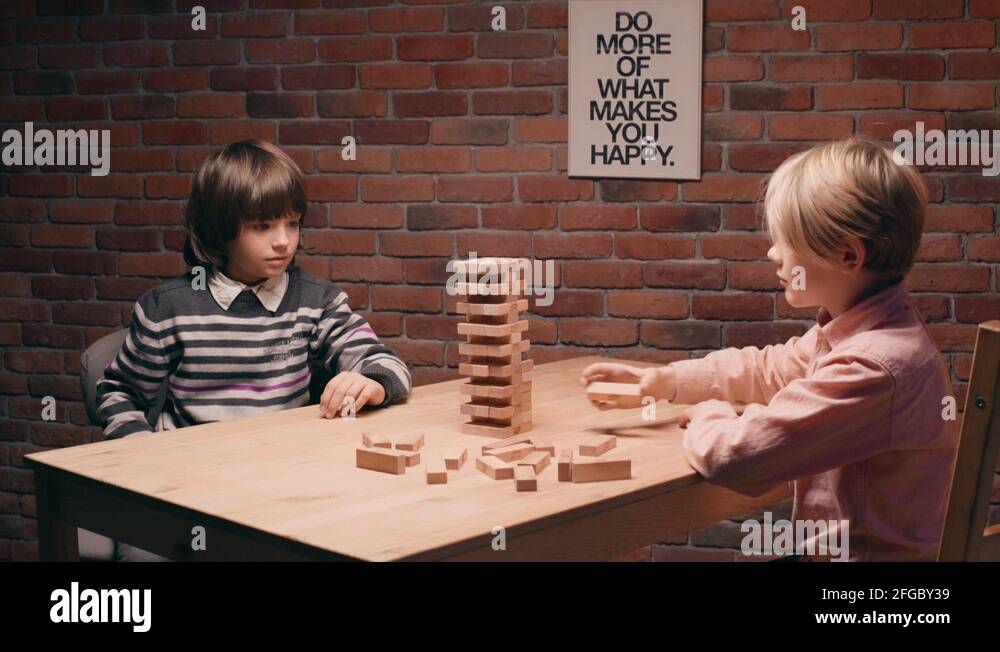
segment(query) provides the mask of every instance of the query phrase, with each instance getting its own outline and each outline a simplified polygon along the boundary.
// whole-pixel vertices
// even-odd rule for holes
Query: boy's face
[[[263,222],[248,222],[243,224],[238,237],[226,244],[228,263],[225,272],[230,278],[252,285],[282,274],[296,252],[299,238],[299,215],[291,214]]]
[[[840,294],[845,279],[842,273],[822,266],[810,259],[799,255],[778,237],[767,253],[768,258],[778,266],[777,274],[786,299],[791,306],[799,308],[822,306],[829,308]]]

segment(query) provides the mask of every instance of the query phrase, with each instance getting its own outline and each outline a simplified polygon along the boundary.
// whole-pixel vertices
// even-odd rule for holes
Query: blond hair
[[[782,239],[795,251],[822,264],[833,259],[851,236],[859,238],[865,249],[864,268],[878,274],[901,279],[913,265],[920,242],[926,212],[926,190],[919,173],[912,166],[896,163],[890,150],[865,137],[853,137],[797,153],[784,161],[768,180],[763,199],[765,225],[772,240]]]

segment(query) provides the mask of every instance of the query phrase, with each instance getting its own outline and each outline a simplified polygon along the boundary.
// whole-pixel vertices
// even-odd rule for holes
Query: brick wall
[[[567,179],[566,2],[506,2],[508,32],[490,32],[490,3],[419,0],[4,0],[0,8],[0,119],[5,129],[30,121],[49,128],[111,128],[113,173],[100,179],[73,169],[4,169],[0,183],[0,560],[36,557],[32,477],[21,461],[25,452],[92,441],[101,435],[87,424],[77,376],[84,347],[129,322],[133,300],[163,279],[183,273],[181,212],[193,169],[206,154],[231,141],[254,136],[275,142],[292,155],[308,174],[311,205],[300,265],[341,284],[378,332],[412,364],[417,383],[457,377],[456,318],[447,312],[445,260],[468,252],[556,259],[559,284],[554,304],[531,313],[533,356],[539,363],[593,352],[666,363],[724,346],[772,343],[805,332],[813,312],[788,307],[778,290],[752,204],[761,180],[788,155],[817,142],[863,132],[885,140],[902,128],[998,128],[998,0],[706,0],[702,182]],[[908,281],[961,391],[968,375],[976,322],[1000,316],[1000,247],[996,211],[1000,182],[973,169],[925,169],[932,204],[919,262]],[[732,558],[741,538],[734,520],[640,551],[630,558]],[[809,31],[796,33],[787,27],[792,5],[805,6]],[[207,31],[192,32],[188,12],[195,3],[209,10]],[[358,160],[342,162],[338,145],[345,134],[358,139]],[[40,421],[40,397],[58,398],[58,420]]]

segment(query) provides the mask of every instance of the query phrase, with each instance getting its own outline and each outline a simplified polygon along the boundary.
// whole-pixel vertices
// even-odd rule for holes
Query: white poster
[[[569,38],[569,176],[598,177],[623,177],[688,180],[701,178],[701,136],[702,0],[569,0]]]

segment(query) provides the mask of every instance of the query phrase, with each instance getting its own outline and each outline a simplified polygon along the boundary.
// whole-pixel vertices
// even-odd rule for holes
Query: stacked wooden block
[[[454,271],[464,275],[467,282],[456,283],[456,291],[462,298],[456,309],[466,315],[466,321],[458,324],[458,334],[467,336],[467,342],[459,345],[459,354],[469,357],[458,366],[460,373],[469,377],[469,382],[461,385],[461,393],[470,400],[460,406],[461,412],[471,418],[461,426],[464,433],[505,438],[531,430],[531,373],[534,363],[526,356],[531,343],[522,336],[528,327],[528,321],[521,318],[521,313],[528,309],[528,300],[521,297],[525,294],[525,280],[521,274],[525,261],[507,258],[484,258],[453,262]]]

